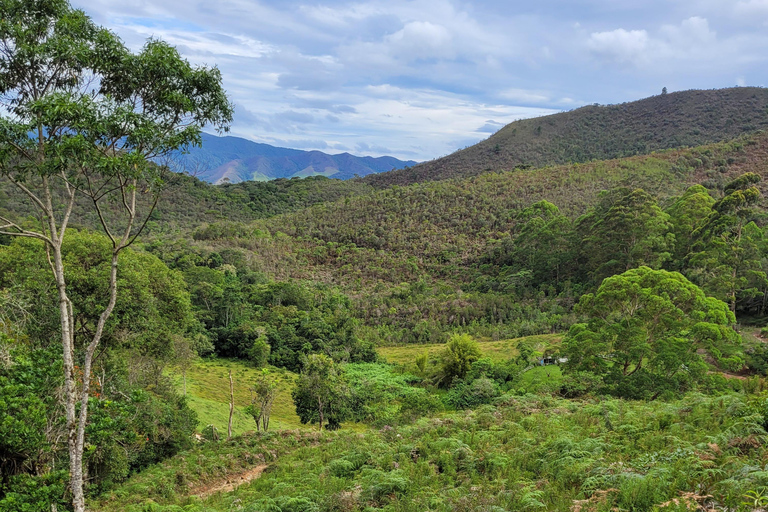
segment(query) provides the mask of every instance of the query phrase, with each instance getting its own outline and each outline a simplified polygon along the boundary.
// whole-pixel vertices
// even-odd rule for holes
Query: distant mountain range
[[[514,169],[619,158],[679,147],[690,147],[727,140],[755,131],[768,129],[768,89],[753,86],[713,90],[691,90],[659,95],[628,103],[613,105],[590,105],[567,112],[513,122],[482,142],[444,157],[404,169],[367,177],[364,181],[377,187],[382,187],[473,176],[491,171],[495,172]]]
[[[204,133],[202,147],[192,149],[189,154],[181,155],[177,158],[177,170],[184,170],[204,181],[216,184],[250,181],[263,181],[280,178],[323,176],[345,180],[350,178],[399,169],[418,164],[414,161],[404,161],[388,156],[374,158],[369,156],[359,157],[346,153],[332,155],[317,151],[306,151],[277,147],[231,136],[221,137]]]

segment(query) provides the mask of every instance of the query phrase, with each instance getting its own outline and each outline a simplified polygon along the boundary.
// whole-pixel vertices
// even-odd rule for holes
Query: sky
[[[140,50],[147,38],[160,38],[176,46],[183,57],[196,65],[217,66],[236,111],[230,134],[281,147],[376,156],[388,155],[421,161],[440,157],[484,139],[513,120],[565,111],[592,103],[613,104],[635,100],[668,91],[766,85],[768,77],[768,0],[487,0],[483,1],[427,0],[296,1],[285,0],[73,0],[72,5],[82,9],[98,23],[116,32],[131,49]]]

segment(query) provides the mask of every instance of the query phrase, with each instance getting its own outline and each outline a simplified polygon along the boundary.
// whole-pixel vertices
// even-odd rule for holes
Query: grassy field
[[[231,359],[205,359],[197,362],[187,371],[187,398],[190,406],[198,415],[199,422],[198,429],[202,430],[207,425],[214,425],[222,435],[226,435],[229,412],[229,372],[231,369],[234,383],[235,407],[233,418],[233,434],[238,435],[256,429],[253,420],[241,410],[250,403],[251,397],[249,389],[260,370],[252,367],[242,361]],[[291,395],[296,375],[284,369],[270,368],[278,380],[278,393],[274,403],[269,428],[276,430],[317,427],[302,426],[295,411]],[[523,338],[495,341],[480,341],[480,347],[483,355],[495,361],[502,361],[517,355],[517,344],[524,340],[540,352],[559,346],[562,335],[538,335]],[[443,344],[413,345],[377,348],[378,353],[388,363],[407,365],[412,364],[416,356],[426,351],[432,356],[436,356],[443,348]],[[551,367],[535,368],[525,373],[520,384],[522,389],[530,390],[539,389],[543,384],[560,382],[560,368]],[[182,376],[175,372],[171,376],[181,394],[183,387]],[[345,424],[345,428],[356,431],[365,430],[361,425]]]
[[[559,347],[562,338],[561,334],[549,334],[545,335],[538,335],[520,338],[496,341],[487,341],[479,340],[482,354],[496,362],[509,359],[517,355],[517,346],[519,342],[524,341],[530,343],[534,350],[541,352],[548,349]],[[407,365],[412,364],[416,357],[426,351],[432,358],[444,349],[444,344],[423,344],[421,345],[410,345],[381,347],[377,348],[377,353],[388,363]]]
[[[226,359],[212,359],[198,361],[187,373],[187,396],[190,406],[197,412],[199,421],[199,430],[212,423],[221,433],[226,434],[229,411],[229,373],[231,369],[234,383],[235,409],[233,417],[233,433],[237,435],[255,429],[255,422],[241,410],[251,402],[249,389],[260,370],[252,367],[241,361]],[[294,429],[300,427],[299,419],[295,412],[291,395],[296,375],[286,370],[271,368],[278,381],[278,393],[274,403],[270,423],[270,429]],[[180,393],[182,390],[182,376],[174,373],[173,377]]]

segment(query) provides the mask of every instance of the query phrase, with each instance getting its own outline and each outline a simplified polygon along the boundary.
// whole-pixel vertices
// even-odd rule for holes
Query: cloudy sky
[[[665,85],[669,91],[742,85],[761,86],[768,82],[768,0],[546,0],[530,1],[488,0],[360,0],[72,0],[99,23],[117,32],[130,47],[138,50],[149,36],[170,41],[192,63],[219,66],[236,111],[231,134],[279,146],[378,156],[387,154],[406,159],[424,160],[439,157],[483,139],[513,120],[567,110],[591,103],[619,103],[658,94]]]

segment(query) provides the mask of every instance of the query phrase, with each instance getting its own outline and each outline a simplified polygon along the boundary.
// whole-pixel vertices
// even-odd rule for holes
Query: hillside
[[[210,223],[222,221],[247,222],[290,212],[328,201],[335,201],[346,197],[367,193],[374,190],[371,186],[363,183],[359,180],[342,180],[316,176],[301,179],[297,178],[290,179],[280,178],[264,182],[249,181],[222,185],[214,185],[184,174],[169,173],[166,177],[165,186],[162,197],[144,233],[145,237],[153,238],[157,236],[166,237],[171,233],[187,232],[196,228],[202,223]],[[0,178],[0,215],[18,219],[34,216],[35,213],[21,191],[5,179]],[[87,213],[87,207],[76,210],[73,218],[74,226],[100,230],[98,217],[92,212]],[[143,207],[148,206],[149,198],[139,198]]]
[[[441,342],[454,329],[466,330],[475,335],[494,339],[561,332],[573,322],[572,306],[581,294],[594,289],[607,274],[600,270],[594,255],[603,250],[606,263],[612,258],[611,239],[621,239],[624,230],[605,234],[590,246],[591,227],[578,221],[586,214],[595,211],[607,191],[642,189],[648,196],[649,205],[663,216],[649,225],[667,226],[664,214],[691,185],[702,184],[715,202],[730,181],[749,171],[768,178],[768,134],[762,133],[730,142],[621,159],[487,174],[470,178],[423,183],[354,196],[246,225],[219,223],[202,226],[194,232],[194,246],[200,254],[239,252],[252,270],[276,280],[300,279],[338,287],[353,298],[361,336],[377,344]],[[543,199],[557,209],[559,247],[536,247],[537,234],[526,247],[517,241],[526,228],[521,213]],[[682,268],[687,249],[682,238],[673,262],[667,253],[668,268]],[[156,247],[155,253],[172,265],[178,256],[173,248]],[[764,226],[765,199],[755,220]],[[517,247],[538,251],[535,255],[519,254]],[[766,195],[766,180],[756,184]]]
[[[391,188],[309,208],[255,223],[251,228],[266,234],[284,233],[290,235],[298,255],[311,264],[289,265],[290,256],[277,268],[270,265],[273,258],[266,256],[261,260],[264,269],[281,276],[306,277],[315,273],[336,282],[372,284],[380,280],[395,284],[427,274],[461,282],[467,277],[465,273],[492,242],[515,230],[516,212],[537,201],[546,200],[554,204],[569,218],[576,219],[593,205],[601,191],[618,187],[641,188],[657,197],[662,206],[669,205],[669,199],[696,183],[704,184],[716,196],[731,178],[751,171],[768,178],[768,132],[733,141],[690,149],[667,151],[651,155],[525,170],[489,173],[474,177]],[[258,243],[247,235],[238,239],[217,236],[215,229],[201,230],[196,235],[199,239],[222,244],[240,244],[252,248],[271,245],[268,239],[260,238]],[[336,268],[332,272],[313,270],[314,266]],[[767,182],[758,183],[765,194]]]
[[[322,176],[345,180],[350,178],[388,171],[417,164],[413,161],[403,161],[387,156],[375,158],[370,156],[360,157],[345,153],[332,155],[317,151],[306,151],[277,147],[231,136],[221,137],[203,133],[202,138],[202,148],[192,148],[188,155],[176,155],[177,168],[187,171],[204,181],[219,184],[256,180],[260,181],[283,178]]]
[[[482,142],[444,157],[414,166],[365,178],[366,182],[379,187],[478,175],[484,172],[510,170],[520,166],[537,168],[549,165],[585,162],[645,154],[666,149],[697,146],[731,139],[743,134],[768,127],[768,89],[745,87],[714,90],[695,90],[671,93],[617,105],[590,105],[568,112],[513,122]]]

